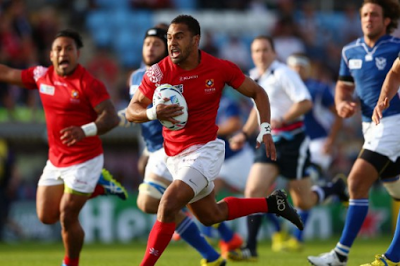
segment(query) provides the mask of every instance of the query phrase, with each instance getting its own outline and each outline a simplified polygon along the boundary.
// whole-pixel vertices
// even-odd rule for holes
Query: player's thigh
[[[268,193],[269,189],[275,181],[279,173],[278,167],[274,164],[268,163],[263,163],[255,162],[252,167],[250,171],[248,177],[245,190],[245,197],[265,197]]]
[[[181,209],[185,207],[194,196],[195,195],[193,189],[188,184],[181,180],[174,180],[166,190],[162,198],[161,198],[157,214],[158,219],[163,222],[167,220],[175,220],[176,215]]]
[[[60,210],[60,204],[64,191],[64,184],[58,185],[48,185],[50,186],[44,185],[38,186],[37,190],[36,199],[36,208],[38,217],[41,222],[48,224],[53,224],[59,220]]]
[[[364,198],[368,198],[368,194],[369,190],[373,184],[378,178],[378,173],[375,167],[369,162],[361,158],[357,158],[351,169],[350,173],[348,177],[348,185],[350,198],[355,199]]]
[[[318,196],[312,190],[312,182],[311,178],[307,177],[308,178],[294,180],[290,180],[288,184],[290,193],[291,196],[294,204],[294,206],[299,207],[304,210],[307,210],[317,204],[318,200]]]

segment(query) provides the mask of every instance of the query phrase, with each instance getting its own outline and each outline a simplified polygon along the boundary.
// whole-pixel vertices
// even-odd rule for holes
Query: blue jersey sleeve
[[[322,103],[324,107],[329,108],[334,105],[334,98],[330,88],[326,83],[323,87],[322,98]]]

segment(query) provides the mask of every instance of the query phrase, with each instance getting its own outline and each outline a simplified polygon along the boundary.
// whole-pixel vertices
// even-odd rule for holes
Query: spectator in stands
[[[299,31],[293,19],[293,18],[286,17],[279,19],[273,31],[273,36],[276,49],[276,52],[278,60],[285,62],[290,55],[294,53],[305,53],[305,46],[303,41],[300,37]]]
[[[241,39],[237,36],[233,35],[230,35],[227,43],[223,44],[220,50],[219,57],[233,62],[238,65],[241,69],[242,71],[246,72],[248,69],[250,65],[249,64],[249,59],[250,55],[248,49]]]

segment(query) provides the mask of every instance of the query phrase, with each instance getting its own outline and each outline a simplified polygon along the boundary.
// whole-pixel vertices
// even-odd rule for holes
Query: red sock
[[[77,258],[73,258],[73,259],[68,257],[66,254],[63,261],[67,266],[79,266],[79,257]]]
[[[169,223],[164,223],[157,220],[154,225],[149,235],[146,251],[145,255],[140,265],[141,266],[154,266],[157,261],[171,240],[173,234],[176,226],[175,222]]]
[[[242,198],[229,197],[222,199],[227,203],[228,207],[228,219],[226,220],[232,220],[241,217],[246,216],[250,214],[264,212],[264,213],[268,212],[268,205],[266,199],[267,198]]]
[[[94,191],[92,193],[89,198],[92,199],[90,198],[94,198],[100,195],[104,195],[105,194],[105,190],[104,187],[98,184],[97,184]]]

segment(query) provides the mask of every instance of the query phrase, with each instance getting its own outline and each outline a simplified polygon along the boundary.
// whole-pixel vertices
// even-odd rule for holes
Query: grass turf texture
[[[16,243],[8,244],[0,243],[0,265],[5,266],[59,266],[63,257],[63,248],[61,243]],[[131,266],[139,265],[145,249],[145,243],[133,242],[128,244],[86,244],[82,252],[80,262],[80,266]],[[292,265],[296,266],[309,265],[307,258],[308,255],[317,255],[324,252],[327,252],[335,246],[338,238],[329,240],[307,241],[305,248],[302,252],[294,253],[275,253],[270,250],[270,242],[265,241],[259,244],[259,261],[255,263],[245,262],[228,262],[228,265],[242,266],[263,265]],[[382,237],[367,240],[357,239],[350,255],[348,266],[357,266],[374,260],[374,255],[382,253],[386,250],[390,243],[391,238],[387,237]],[[156,266],[199,266],[201,257],[195,251],[182,241],[171,243],[158,262]]]

